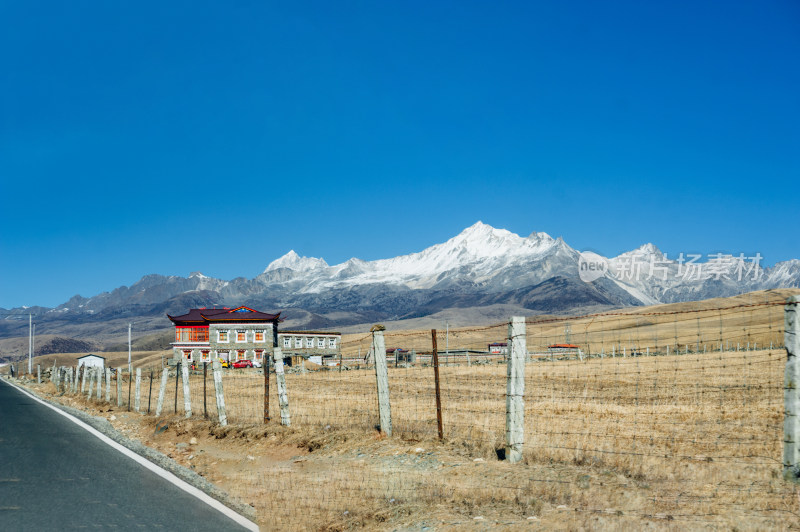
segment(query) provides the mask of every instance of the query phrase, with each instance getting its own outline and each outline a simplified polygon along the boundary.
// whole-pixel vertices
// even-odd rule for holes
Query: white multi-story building
[[[167,316],[175,325],[175,342],[172,342],[174,359],[195,363],[210,362],[216,359],[232,362],[238,360],[247,359],[260,366],[265,356],[271,356],[277,341],[277,327],[280,320],[280,314],[268,314],[243,306],[235,308],[190,309],[189,313],[179,316]]]

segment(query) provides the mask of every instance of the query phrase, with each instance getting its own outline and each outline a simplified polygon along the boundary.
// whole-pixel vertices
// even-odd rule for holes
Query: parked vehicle
[[[219,361],[221,365],[221,367],[225,368],[229,368],[230,366],[230,364],[228,360],[225,360],[221,358],[219,358]]]
[[[253,365],[252,361],[245,359],[241,360],[239,360],[235,362],[234,361],[233,368],[239,369],[242,368],[253,367]]]

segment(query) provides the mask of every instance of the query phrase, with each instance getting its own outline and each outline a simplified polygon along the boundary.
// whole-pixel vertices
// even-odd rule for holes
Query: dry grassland
[[[783,311],[779,305],[761,304],[785,300],[786,291],[774,291],[733,299],[638,309],[623,315],[528,323],[528,350],[534,353],[552,342],[563,342],[565,322],[570,324],[572,340],[594,356],[583,360],[538,359],[526,363],[524,463],[514,465],[496,459],[504,442],[506,367],[498,362],[440,367],[444,442],[438,442],[433,369],[425,366],[389,368],[389,379],[394,435],[387,439],[375,429],[378,419],[374,370],[317,371],[286,375],[292,427],[279,427],[275,375],[270,375],[270,424],[263,425],[264,379],[257,371],[227,371],[223,380],[230,428],[218,427],[210,372],[205,395],[209,421],[203,420],[203,374],[191,376],[193,420],[182,420],[183,393],[170,376],[165,410],[171,428],[163,435],[147,435],[158,420],[151,416],[129,418],[149,444],[174,451],[168,446],[193,434],[201,440],[191,463],[231,493],[254,506],[264,529],[460,529],[464,528],[669,529],[786,529],[800,527],[797,490],[781,478],[783,403]],[[504,338],[505,326],[451,330],[450,349],[475,348]],[[387,345],[430,351],[430,331],[387,332]],[[154,411],[158,387],[157,367],[152,392],[146,369],[142,404],[145,409],[149,392]],[[368,339],[354,336],[345,339],[346,352],[369,347]],[[651,356],[609,357],[612,347],[618,355],[623,345],[628,353],[650,350]],[[97,409],[83,399],[65,396],[60,399]],[[187,455],[173,453],[189,465]]]

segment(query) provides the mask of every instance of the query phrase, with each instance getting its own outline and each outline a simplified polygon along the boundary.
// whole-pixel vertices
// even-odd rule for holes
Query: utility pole
[[[32,314],[29,314],[29,354],[28,373],[30,374],[32,371],[32,359],[33,343]]]

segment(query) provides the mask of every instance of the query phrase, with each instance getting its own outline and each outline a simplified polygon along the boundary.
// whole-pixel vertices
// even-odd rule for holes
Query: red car
[[[249,360],[243,359],[244,360],[239,360],[235,362],[234,361],[233,368],[242,368],[253,367],[253,363]]]

